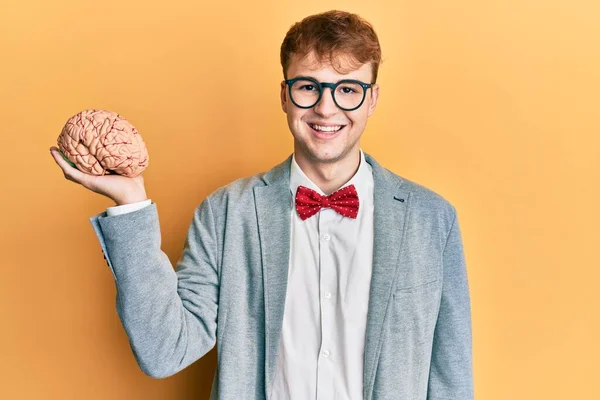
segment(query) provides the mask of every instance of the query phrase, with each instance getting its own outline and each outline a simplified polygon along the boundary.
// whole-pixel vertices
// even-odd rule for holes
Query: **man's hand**
[[[142,174],[132,178],[119,175],[112,175],[96,176],[84,173],[70,165],[61,155],[58,148],[53,146],[50,149],[51,154],[57,164],[61,168],[66,179],[81,185],[94,192],[110,198],[118,205],[122,205],[142,201],[147,199]]]

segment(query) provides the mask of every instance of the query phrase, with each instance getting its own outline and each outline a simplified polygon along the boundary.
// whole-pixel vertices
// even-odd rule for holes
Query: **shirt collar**
[[[364,153],[361,148],[360,153],[360,163],[357,171],[350,180],[341,186],[340,188],[353,184],[355,187],[360,198],[367,199],[369,191],[369,184],[373,179],[371,167],[366,161]],[[325,195],[321,189],[309,179],[296,162],[294,153],[292,158],[290,174],[290,189],[293,197],[295,197],[298,186],[301,185],[313,190],[323,196]]]

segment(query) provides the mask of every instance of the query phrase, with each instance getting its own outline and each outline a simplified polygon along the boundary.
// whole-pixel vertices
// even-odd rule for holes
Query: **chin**
[[[315,151],[310,151],[308,154],[310,159],[316,162],[323,163],[331,163],[336,162],[343,158],[346,153],[342,150],[328,151],[324,150],[317,150]]]

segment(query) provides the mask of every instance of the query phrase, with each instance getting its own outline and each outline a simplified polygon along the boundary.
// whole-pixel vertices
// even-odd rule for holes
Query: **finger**
[[[54,160],[64,172],[73,167],[66,162],[63,158],[59,151],[59,149],[54,146],[50,148],[51,157],[52,156]]]
[[[85,174],[76,168],[71,166],[63,157],[59,152],[59,149],[53,146],[49,149],[54,160],[59,166],[62,170],[65,178],[74,182],[81,184],[86,178]]]

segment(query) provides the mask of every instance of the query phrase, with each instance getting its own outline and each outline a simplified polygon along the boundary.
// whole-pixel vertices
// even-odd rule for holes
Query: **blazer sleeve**
[[[217,269],[217,243],[215,225],[208,197],[196,210],[188,231],[184,249],[175,269],[166,255],[161,249],[161,235],[156,204],[130,213],[109,217],[104,213],[90,219],[99,240],[107,262],[115,279],[117,291],[116,306],[118,315],[127,334],[135,357],[143,372],[153,377],[160,378],[170,376],[183,369],[210,351],[216,343],[216,335],[219,281]]]
[[[456,213],[453,207],[454,218],[448,235],[443,254],[443,283],[440,307],[434,334],[427,400],[469,400],[473,399],[472,346],[471,311],[469,289],[461,235]]]

